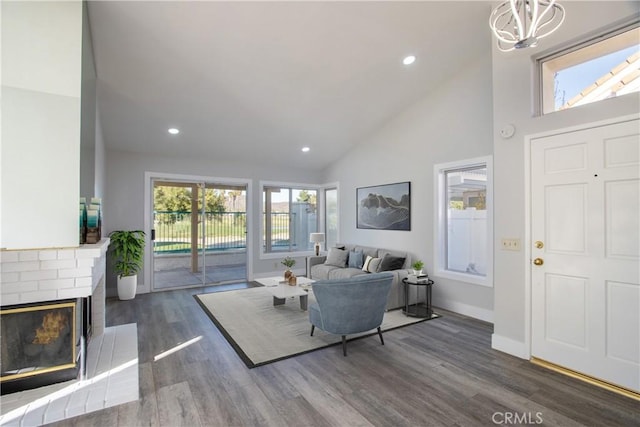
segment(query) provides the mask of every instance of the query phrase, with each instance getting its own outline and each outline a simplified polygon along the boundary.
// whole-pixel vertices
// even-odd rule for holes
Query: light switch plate
[[[503,250],[515,251],[519,251],[520,249],[520,239],[514,238],[504,238],[502,239],[501,240],[501,246]]]

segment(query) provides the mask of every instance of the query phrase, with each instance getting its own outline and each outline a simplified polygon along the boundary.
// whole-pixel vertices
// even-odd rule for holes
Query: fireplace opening
[[[85,309],[90,302],[85,302],[86,298],[4,307],[0,311],[1,352],[0,367],[1,373],[0,380],[1,394],[5,394],[78,378],[82,373],[80,368],[84,365],[85,332],[90,331],[90,320],[86,316]]]

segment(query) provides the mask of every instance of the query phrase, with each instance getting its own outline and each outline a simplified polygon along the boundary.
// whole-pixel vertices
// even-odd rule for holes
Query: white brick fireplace
[[[77,298],[92,297],[92,325],[94,335],[101,335],[105,330],[105,285],[106,253],[110,239],[104,239],[96,244],[89,244],[76,248],[7,251],[0,251],[1,284],[0,305],[5,306]]]
[[[3,308],[16,305],[91,297],[91,319],[92,337],[88,345],[86,361],[86,377],[25,391],[3,395],[0,416],[0,425],[40,425],[139,399],[137,340],[137,329],[135,324],[106,328],[105,311],[106,255],[110,239],[104,239],[96,244],[88,244],[73,248],[0,251],[1,282],[0,304]]]

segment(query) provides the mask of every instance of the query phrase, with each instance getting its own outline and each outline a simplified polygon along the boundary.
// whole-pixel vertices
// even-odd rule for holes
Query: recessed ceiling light
[[[403,64],[406,65],[410,65],[414,63],[416,59],[417,58],[413,55],[408,55],[410,56],[406,56],[403,60]]]
[[[175,135],[179,133],[180,131],[179,129],[175,128],[169,128],[168,131],[170,134]]]
[[[310,151],[310,147],[304,147],[300,150],[302,150],[302,152],[308,152]]]

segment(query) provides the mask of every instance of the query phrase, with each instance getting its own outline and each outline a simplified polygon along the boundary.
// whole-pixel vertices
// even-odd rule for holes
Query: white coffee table
[[[300,301],[300,308],[306,311],[308,303],[308,293],[311,288],[310,285],[315,281],[304,277],[297,277],[297,286],[291,286],[287,283],[284,283],[284,278],[280,276],[275,277],[271,277],[256,279],[257,282],[263,284],[273,296],[273,305],[276,306],[285,304],[287,298],[298,296]]]

